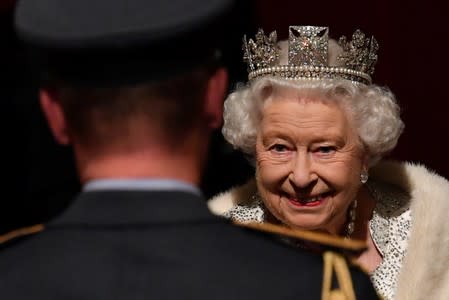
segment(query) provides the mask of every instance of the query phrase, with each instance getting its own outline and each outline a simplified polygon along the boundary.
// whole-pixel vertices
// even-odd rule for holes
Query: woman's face
[[[257,138],[256,148],[257,170],[256,178],[260,195],[270,212],[279,220],[290,227],[328,232],[332,234],[340,234],[346,222],[348,207],[356,197],[360,184],[360,174],[363,167],[363,154],[359,145],[357,135],[351,126],[346,114],[337,104],[328,102],[324,103],[318,99],[299,99],[293,96],[270,100],[263,109],[261,122]]]

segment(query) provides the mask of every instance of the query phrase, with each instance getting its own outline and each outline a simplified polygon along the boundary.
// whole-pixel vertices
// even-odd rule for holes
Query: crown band
[[[277,43],[277,34],[275,30],[267,37],[261,28],[255,36],[255,40],[243,38],[244,61],[248,63],[248,79],[251,80],[260,77],[270,75],[292,80],[303,79],[343,79],[368,84],[372,83],[371,76],[374,72],[374,67],[377,61],[378,44],[374,37],[367,38],[360,30],[356,30],[352,36],[352,40],[348,42],[345,36],[339,39],[338,44],[343,50],[337,57],[337,65],[329,65],[328,58],[328,44],[329,40],[327,27],[301,26],[289,26],[288,53],[288,65],[279,65],[280,49]]]
[[[365,73],[341,67],[306,66],[284,65],[279,66],[262,68],[249,73],[248,78],[250,80],[268,75],[281,77],[292,80],[305,79],[334,79],[339,78],[356,82],[360,82],[366,84],[370,84],[372,81],[370,76]]]

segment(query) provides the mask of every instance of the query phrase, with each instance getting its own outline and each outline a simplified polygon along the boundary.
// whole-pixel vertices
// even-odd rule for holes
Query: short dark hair
[[[175,142],[198,121],[208,79],[216,68],[203,66],[191,71],[166,80],[132,85],[125,85],[110,87],[86,87],[60,83],[51,85],[58,91],[58,98],[66,117],[69,134],[77,137],[78,141],[85,144],[107,144],[127,136],[130,124],[137,119],[142,120],[161,134],[167,142]]]

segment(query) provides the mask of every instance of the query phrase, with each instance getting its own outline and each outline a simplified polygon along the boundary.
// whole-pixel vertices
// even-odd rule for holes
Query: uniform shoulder
[[[38,233],[43,231],[44,229],[44,225],[42,224],[35,224],[35,225],[19,228],[0,235],[0,247],[5,247],[14,243],[15,242],[20,240],[24,238]]]
[[[322,268],[316,269],[316,265],[312,263],[309,256],[307,256],[308,260],[304,262],[307,267],[309,277],[320,276],[322,280],[320,284],[323,297],[322,299],[380,299],[374,288],[367,272],[358,265],[349,260],[346,254],[363,250],[367,247],[363,241],[351,240],[332,236],[322,233],[290,229],[280,225],[265,223],[235,223],[236,225],[259,232],[269,234],[274,234],[278,236],[300,241],[311,246],[310,251],[302,249],[298,249],[298,258],[300,253],[308,253],[321,254],[316,256],[322,263]]]
[[[269,223],[249,222],[243,222],[234,221],[235,225],[248,228],[255,230],[274,234],[300,240],[314,243],[327,247],[335,249],[339,249],[343,251],[360,251],[366,248],[366,243],[363,241],[347,239],[333,236],[323,233],[314,232],[305,230],[291,229],[284,226]]]

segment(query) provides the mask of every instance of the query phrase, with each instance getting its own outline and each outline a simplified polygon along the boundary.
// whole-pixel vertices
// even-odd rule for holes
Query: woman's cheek
[[[288,176],[288,174],[286,166],[277,164],[260,164],[258,172],[258,179],[261,185],[266,189],[273,191],[278,190],[281,186],[283,182]]]

